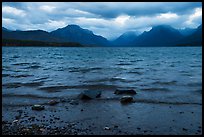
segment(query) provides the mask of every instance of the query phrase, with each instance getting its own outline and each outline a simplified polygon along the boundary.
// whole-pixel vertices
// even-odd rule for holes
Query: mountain
[[[54,37],[47,32],[45,31],[40,30],[24,31],[8,31],[2,28],[2,39],[9,39],[24,40],[42,41],[43,42],[62,42],[63,40],[59,38]]]
[[[95,35],[92,31],[85,29],[81,28],[80,26],[74,25],[69,25],[63,28],[60,28],[54,31],[50,32],[51,33],[41,30],[19,31],[12,31],[2,27],[2,39],[6,40],[5,43],[15,45],[15,42],[22,43],[26,43],[27,41],[31,41],[30,44],[33,43],[38,43],[35,41],[42,42],[46,42],[55,43],[54,45],[59,45],[57,44],[56,43],[64,43],[69,44],[70,42],[75,44],[76,43],[78,43],[85,46],[136,46],[134,47],[141,46],[201,46],[202,44],[202,23],[199,27],[192,32],[192,30],[186,29],[185,32],[180,30],[175,29],[168,25],[164,25],[154,26],[150,31],[146,31],[139,35],[138,36],[136,32],[127,32],[118,37],[116,40],[110,42],[105,38],[101,36]],[[46,45],[50,44],[44,43],[42,44]],[[20,42],[14,40],[21,40]],[[183,33],[184,35],[180,34]]]
[[[4,27],[2,27],[2,30],[5,31],[12,31]]]
[[[178,41],[176,45],[179,46],[179,45],[186,46],[201,46],[202,44],[202,24],[199,26],[198,26],[194,33],[193,33],[190,35],[185,37]]]
[[[129,32],[124,33],[118,37],[118,38],[111,42],[113,44],[111,45],[118,46],[131,46],[131,45],[133,41],[137,36],[137,32],[133,31],[129,31]]]
[[[174,42],[179,40],[179,39],[183,38],[183,35],[176,29],[175,29],[168,25],[161,25],[153,27],[150,31],[146,32],[146,31],[144,32],[135,39],[132,44],[135,46],[171,46],[176,44]]]
[[[69,25],[63,28],[60,28],[56,30],[51,32],[50,34],[53,36],[61,38],[65,40],[67,41],[65,42],[76,42],[80,43],[84,45],[92,45],[101,46],[105,46],[109,45],[109,41],[105,38],[101,36],[95,35],[92,31],[85,29],[84,29],[77,25]]]
[[[186,28],[184,29],[178,29],[178,30],[182,35],[187,36],[193,34],[196,30],[197,29],[190,28]]]

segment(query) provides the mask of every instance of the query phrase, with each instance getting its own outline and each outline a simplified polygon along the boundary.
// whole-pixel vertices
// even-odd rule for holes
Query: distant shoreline
[[[9,39],[2,39],[2,47],[116,47],[114,48],[121,47],[202,47],[202,45],[194,45],[184,44],[168,46],[169,45],[165,46],[153,46],[155,45],[147,46],[141,46],[143,45],[139,46],[105,46],[89,45],[83,45],[79,43],[73,42],[67,42],[63,43],[57,42],[49,42],[39,41],[25,40]]]

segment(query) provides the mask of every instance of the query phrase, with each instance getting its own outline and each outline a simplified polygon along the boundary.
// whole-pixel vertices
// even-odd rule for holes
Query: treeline
[[[35,47],[33,46],[40,47],[84,47],[84,46],[78,43],[72,42],[59,43],[55,42],[47,42],[37,41],[27,40],[23,40],[7,39],[2,39],[2,46],[23,46],[27,47],[25,46]]]

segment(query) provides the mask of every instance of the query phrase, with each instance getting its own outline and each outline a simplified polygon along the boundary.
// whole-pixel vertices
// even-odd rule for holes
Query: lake
[[[144,48],[140,47],[130,48],[99,47],[93,48],[86,47],[88,48],[44,47],[2,47],[2,103],[4,119],[14,119],[9,115],[5,115],[9,111],[5,109],[44,103],[48,100],[53,99],[57,99],[70,98],[76,96],[83,91],[88,90],[100,90],[102,94],[101,98],[105,100],[108,99],[114,99],[117,97],[112,93],[119,88],[132,89],[136,90],[138,94],[134,97],[141,103],[151,103],[158,104],[162,103],[167,104],[186,104],[193,105],[202,104],[202,47],[152,47]]]

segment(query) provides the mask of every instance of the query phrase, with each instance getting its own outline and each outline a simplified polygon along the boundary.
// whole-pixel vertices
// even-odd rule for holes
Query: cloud
[[[4,6],[3,8],[2,6],[2,11],[4,14],[5,15],[9,15],[13,16],[22,17],[26,16],[25,10],[24,12],[23,10],[8,6]]]
[[[127,31],[138,31],[143,32],[143,31],[151,29],[152,26],[163,24],[167,24],[177,28],[191,27],[195,28],[202,23],[202,2],[2,2],[2,25],[9,29],[18,29],[22,30],[35,29],[41,29],[47,31],[51,31],[60,28],[64,27],[70,24],[75,24],[79,25],[83,28],[89,29],[96,34],[101,35],[109,39],[115,38],[116,37]]]
[[[53,12],[55,8],[56,9],[57,8],[53,6],[43,5],[44,6],[40,6],[39,9],[42,10],[46,12]]]
[[[198,25],[202,23],[202,8],[197,8],[195,9],[193,14],[189,15],[188,19],[185,23],[190,26],[193,26]]]

